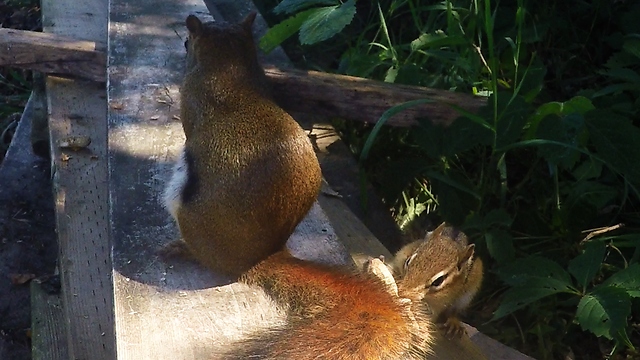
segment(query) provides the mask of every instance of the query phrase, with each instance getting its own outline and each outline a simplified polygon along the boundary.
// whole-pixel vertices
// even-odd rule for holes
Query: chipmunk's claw
[[[466,335],[466,330],[462,322],[458,318],[454,317],[449,317],[446,322],[438,324],[439,328],[443,331],[445,336],[450,340],[457,339],[461,338],[465,333]]]

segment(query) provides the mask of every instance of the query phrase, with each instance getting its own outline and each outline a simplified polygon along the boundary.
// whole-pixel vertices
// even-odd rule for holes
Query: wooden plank
[[[47,81],[47,89],[54,172],[54,199],[56,207],[56,224],[59,242],[59,265],[63,288],[62,293],[69,339],[70,357],[77,359],[111,359],[114,355],[113,339],[112,298],[109,233],[108,198],[105,115],[106,105],[104,90],[96,87],[95,83],[80,84],[74,81],[50,77]],[[90,148],[77,152],[60,149],[56,144],[70,136],[88,136],[91,140]],[[96,347],[101,352],[96,355]]]
[[[104,49],[97,49],[96,43],[92,41],[83,41],[55,34],[0,28],[0,48],[7,50],[0,52],[0,66],[9,66],[30,69],[53,75],[62,74],[95,81],[102,82],[106,80],[105,64],[106,60]]]
[[[32,360],[66,360],[70,358],[67,349],[67,338],[65,330],[59,326],[65,322],[61,298],[58,293],[52,293],[50,289],[46,290],[47,285],[38,280],[33,280],[30,285],[31,294],[32,352]]]
[[[361,78],[313,71],[291,70],[284,71],[273,67],[267,67],[265,72],[273,88],[273,92],[279,105],[288,110],[327,116],[335,116],[347,119],[373,123],[377,122],[384,112],[392,107],[412,100],[429,99],[433,102],[411,107],[395,115],[388,120],[387,124],[400,127],[409,127],[417,124],[416,118],[427,118],[435,124],[448,125],[461,115],[450,105],[454,105],[473,113],[477,112],[482,106],[486,105],[486,98],[472,96],[465,94],[430,88],[387,83]]]
[[[106,100],[104,84],[75,80],[48,77],[46,83],[49,114],[49,124],[52,146],[51,152],[54,175],[54,196],[59,244],[59,264],[62,287],[61,295],[65,317],[64,325],[67,330],[70,359],[115,359],[111,271],[109,229],[106,139]],[[42,0],[44,31],[96,43],[98,48],[106,48],[107,10],[108,4],[107,0],[90,0],[79,2],[71,0]],[[70,136],[87,136],[92,140],[88,148],[77,152],[60,149],[56,144]]]
[[[160,203],[160,196],[184,139],[180,122],[176,118],[180,104],[178,90],[183,72],[185,27],[184,20],[192,12],[204,18],[206,11],[202,2],[196,0],[164,1],[142,0],[132,7],[130,1],[112,0],[110,14],[109,115],[109,149],[111,216],[113,242],[115,314],[118,359],[203,359],[250,332],[282,323],[284,315],[261,290],[236,283],[193,264],[176,261],[165,262],[158,259],[154,250],[179,236],[174,223]],[[346,263],[348,258],[319,206],[315,206],[307,217],[298,227],[287,245],[298,257],[334,263]]]

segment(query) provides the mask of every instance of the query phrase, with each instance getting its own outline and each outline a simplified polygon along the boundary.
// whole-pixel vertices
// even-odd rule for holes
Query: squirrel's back
[[[184,149],[165,194],[165,202],[170,212],[177,220],[182,237],[195,258],[213,270],[233,275],[239,275],[268,256],[282,249],[297,225],[306,215],[316,198],[320,187],[321,172],[314,150],[305,132],[290,116],[273,101],[257,58],[251,30],[254,16],[250,16],[242,23],[222,27],[212,23],[202,23],[196,16],[188,16],[187,21],[188,30],[186,75],[181,90],[181,119],[186,138]]]

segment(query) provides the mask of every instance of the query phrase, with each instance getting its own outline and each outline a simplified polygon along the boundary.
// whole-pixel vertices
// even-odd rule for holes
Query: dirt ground
[[[31,359],[30,329],[30,298],[29,283],[31,278],[48,275],[54,272],[57,254],[51,181],[48,161],[35,156],[31,151],[28,135],[29,124],[20,123],[13,144],[0,167],[0,360],[24,360]]]

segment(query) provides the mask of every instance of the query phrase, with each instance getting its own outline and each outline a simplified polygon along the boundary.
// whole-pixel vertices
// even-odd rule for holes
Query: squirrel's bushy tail
[[[222,359],[294,359],[298,360],[315,359],[338,360],[390,360],[423,358],[430,345],[431,322],[413,308],[418,308],[390,294],[380,279],[367,274],[354,274],[347,270],[296,259],[286,252],[280,252],[263,261],[242,277],[245,283],[261,286],[277,302],[287,307],[289,315],[287,324],[249,337],[235,344]]]

